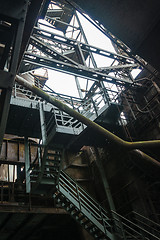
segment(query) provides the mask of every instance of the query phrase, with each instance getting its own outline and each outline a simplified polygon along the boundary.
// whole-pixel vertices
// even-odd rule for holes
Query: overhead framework
[[[34,70],[41,67],[63,72],[74,76],[77,89],[81,103],[78,106],[76,102],[74,103],[73,98],[70,105],[81,112],[85,111],[85,108],[94,108],[94,113],[95,113],[106,104],[110,105],[112,103],[119,104],[118,98],[122,90],[131,86],[137,88],[140,84],[135,83],[131,73],[133,69],[140,69],[141,67],[131,58],[125,54],[121,54],[100,48],[89,44],[81,23],[79,13],[67,2],[62,2],[51,1],[45,17],[45,21],[39,21],[33,30],[32,36],[31,36],[28,49],[25,53],[20,69],[20,74],[28,73],[29,74]],[[98,56],[103,57],[104,64],[103,67],[97,65],[96,60]],[[81,81],[85,79],[86,88],[82,87]],[[59,31],[58,35],[55,29]]]
[[[118,186],[116,190],[123,193],[123,189],[131,185],[135,180],[128,176],[136,164],[147,168],[146,172],[153,169],[159,172],[160,165],[155,151],[159,146],[160,140],[144,139],[148,141],[140,141],[142,136],[130,135],[130,131],[136,121],[140,120],[141,125],[135,126],[136,133],[148,124],[152,124],[154,117],[158,112],[157,107],[159,86],[155,80],[153,75],[134,78],[132,70],[139,70],[143,76],[145,70],[141,67],[143,60],[138,61],[120,47],[115,44],[118,40],[112,42],[114,47],[112,51],[91,45],[83,28],[81,13],[69,1],[59,0],[61,1],[24,2],[22,8],[16,3],[20,13],[15,21],[17,11],[15,10],[13,23],[10,15],[4,20],[4,8],[1,21],[1,30],[4,35],[4,39],[0,37],[2,52],[0,62],[2,66],[1,99],[1,111],[0,140],[2,144],[1,164],[7,165],[7,185],[2,181],[0,191],[1,202],[14,200],[21,204],[29,203],[29,210],[32,211],[31,201],[36,206],[43,201],[54,207],[62,207],[85,229],[96,239],[146,239],[159,239],[159,233],[156,229],[157,225],[151,219],[147,227],[143,224],[145,217],[141,214],[142,222],[128,217],[128,209],[123,207],[123,197],[115,201],[112,192],[116,183]],[[106,209],[100,204],[76,182],[90,182],[89,177],[81,179],[73,179],[64,171],[73,164],[66,163],[71,160],[65,153],[76,152],[80,155],[85,153],[85,146],[90,146],[91,156],[96,156],[94,161],[89,164],[76,164],[72,166],[79,174],[80,170],[96,162],[99,175],[95,172],[91,177],[100,178],[105,193]],[[46,85],[50,70],[67,74],[74,81],[77,92],[69,95],[57,91]],[[31,217],[24,218],[12,232],[5,233],[2,225],[8,224],[9,215],[0,226],[5,235],[1,235],[3,240],[7,234],[7,239],[22,238],[22,233],[25,228],[24,223],[30,223]],[[102,161],[99,147],[103,147],[103,151],[108,151],[105,157],[105,164],[112,164],[111,169],[112,189],[110,189],[105,168]],[[28,29],[27,15],[31,19],[30,10],[35,14],[32,24]],[[126,170],[125,175],[114,180],[114,174],[118,175],[122,168]],[[124,157],[128,162],[119,163],[120,167],[112,173],[112,168],[117,168],[117,163]],[[27,239],[34,231],[31,226],[29,233],[25,232],[23,237]],[[153,90],[154,96],[148,96],[148,85]],[[123,177],[127,177],[123,186],[119,188],[119,182],[123,181]],[[132,159],[128,152],[134,154],[138,163]],[[45,18],[36,21],[36,17],[41,7],[39,18]],[[98,58],[103,59],[103,65],[99,65]],[[32,237],[38,238],[36,230]],[[4,133],[10,136],[3,139]],[[9,42],[8,34],[13,37]],[[134,208],[134,204],[130,203],[130,207]],[[8,149],[13,153],[13,159]],[[116,211],[118,205],[121,211]],[[131,190],[130,195],[135,195]],[[31,36],[25,37],[32,32]],[[10,135],[15,136],[13,140]],[[98,194],[102,195],[100,189]],[[37,231],[39,227],[39,220],[38,222]]]

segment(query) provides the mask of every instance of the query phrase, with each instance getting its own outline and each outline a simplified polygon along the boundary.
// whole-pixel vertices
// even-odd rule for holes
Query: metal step
[[[49,178],[45,178],[43,177],[40,182],[40,184],[51,185],[55,185],[56,183],[56,181],[52,178],[53,179]]]
[[[74,204],[69,201],[69,199],[67,199],[67,202],[65,196],[62,194],[58,192],[56,192],[53,197],[57,200],[58,204],[60,204],[65,210],[69,212],[74,219],[87,231],[96,239],[101,239],[98,237],[102,236],[101,237],[103,236],[103,240],[108,238],[105,237],[104,233],[101,232],[86,216],[77,208],[76,208]]]
[[[152,234],[151,229],[146,230],[140,226],[113,211],[113,215],[112,219],[108,217],[108,213],[87,193],[69,176],[65,172],[61,171],[59,179],[59,183],[57,187],[57,191],[53,196],[58,203],[60,205],[67,210],[73,218],[89,233],[96,239],[100,240],[101,239],[111,240],[120,239],[131,240],[135,239],[142,240],[156,240],[160,239],[158,236]]]
[[[36,192],[36,189],[41,189],[41,185],[55,185],[57,181],[58,175],[59,177],[59,172],[61,160],[61,151],[58,149],[53,149],[49,148],[48,150],[48,146],[45,146],[42,152],[43,152],[43,156],[41,162],[41,166],[37,167],[37,165],[35,169],[32,168],[32,171],[30,175],[32,184],[33,183],[35,183],[33,191]]]

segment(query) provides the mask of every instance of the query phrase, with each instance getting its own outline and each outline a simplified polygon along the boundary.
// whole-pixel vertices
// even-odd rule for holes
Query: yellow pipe
[[[101,134],[105,137],[110,141],[128,150],[147,148],[156,147],[160,147],[160,140],[142,141],[135,142],[131,142],[125,141],[109,131],[104,128],[96,123],[87,118],[78,112],[69,107],[65,104],[64,104],[60,101],[46,93],[42,90],[37,87],[33,84],[30,83],[23,78],[17,75],[15,80],[20,84],[30,90],[43,99],[52,104],[61,110],[67,113],[71,116],[78,120],[90,128],[94,129],[96,131]]]

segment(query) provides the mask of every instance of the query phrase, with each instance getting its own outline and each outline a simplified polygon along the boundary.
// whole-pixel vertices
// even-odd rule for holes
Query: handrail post
[[[28,137],[25,137],[24,141],[25,147],[25,167],[26,183],[26,192],[29,193],[30,193],[31,188],[30,177],[30,163],[29,152],[29,148]]]
[[[98,114],[95,102],[94,101],[92,97],[91,99],[95,112],[95,113],[98,118]]]
[[[102,212],[102,208],[99,203],[99,207],[101,218],[102,220],[105,233],[106,235],[106,228],[103,215]]]
[[[79,193],[78,186],[79,185],[75,184],[76,186],[76,190],[79,204],[79,208],[81,212],[81,201]]]

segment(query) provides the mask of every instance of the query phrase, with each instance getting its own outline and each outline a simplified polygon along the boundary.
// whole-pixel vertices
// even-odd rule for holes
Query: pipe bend
[[[140,149],[145,148],[145,149],[147,148],[160,147],[160,140],[148,140],[150,141],[145,141],[129,142],[124,142],[126,143],[125,145],[127,149]]]
[[[160,140],[140,141],[135,142],[131,142],[125,141],[109,131],[82,115],[78,112],[77,112],[73,109],[69,107],[53,97],[49,95],[42,90],[38,88],[32,84],[28,82],[23,78],[17,75],[16,77],[16,81],[32,91],[36,94],[52,104],[73,117],[77,119],[81,122],[85,124],[87,126],[102,134],[104,136],[109,140],[114,143],[127,150],[131,150],[139,148],[139,149],[155,147],[160,147]]]

